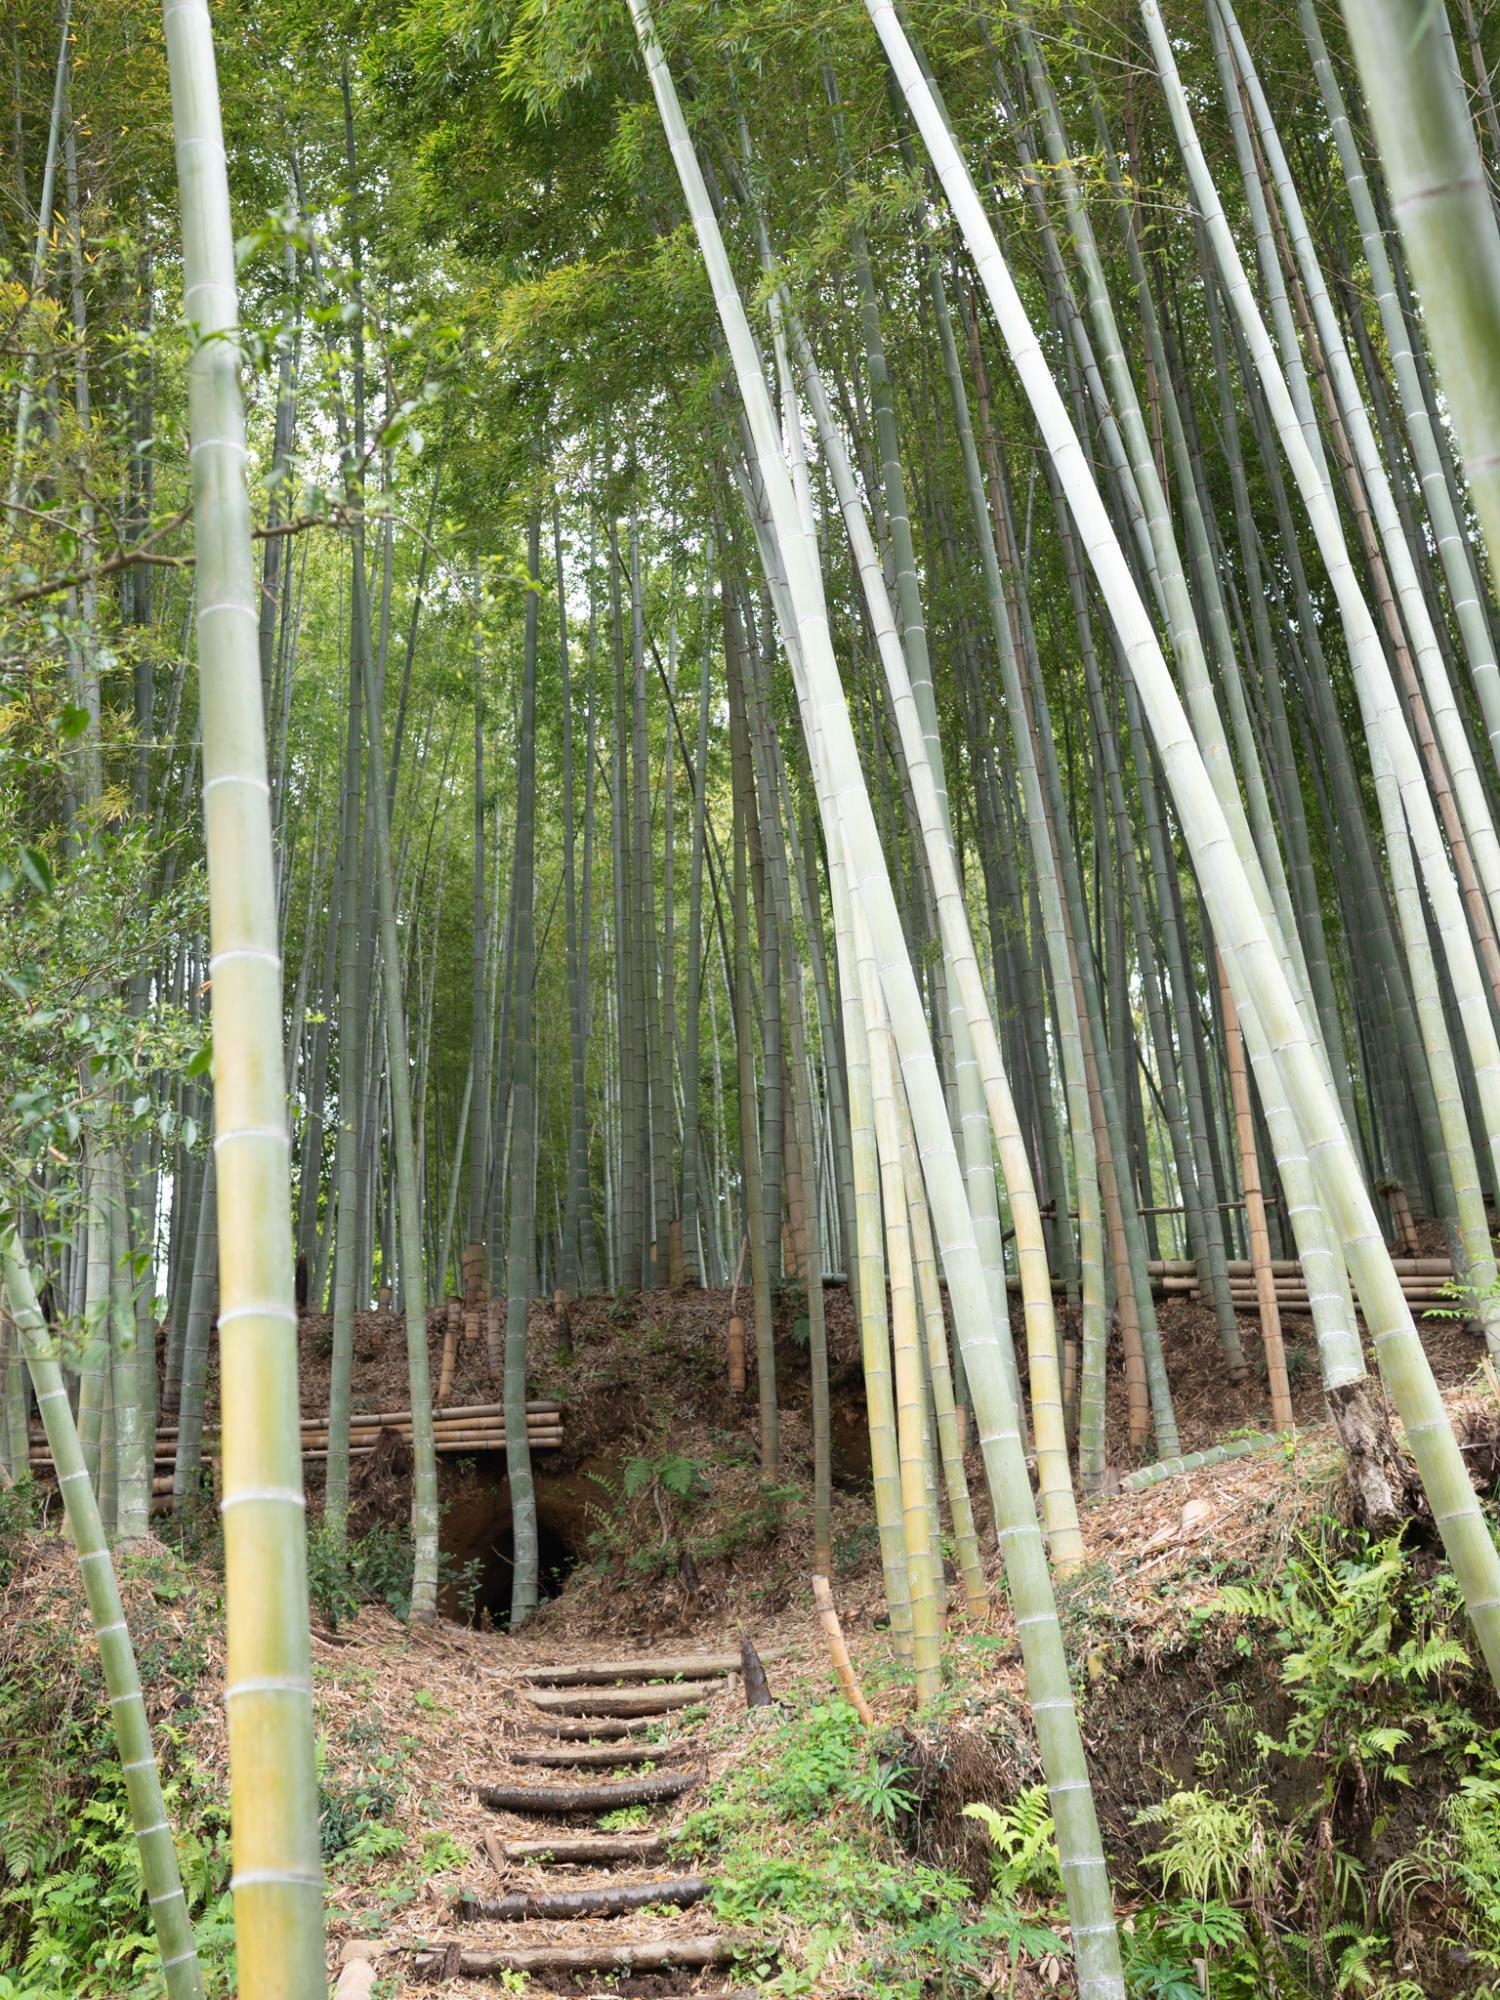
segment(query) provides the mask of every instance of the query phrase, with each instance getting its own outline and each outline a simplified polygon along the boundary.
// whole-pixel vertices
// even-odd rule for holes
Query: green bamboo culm
[[[1114,623],[1161,760],[1243,1019],[1248,1007],[1265,1033],[1318,1178],[1322,1199],[1349,1263],[1386,1384],[1402,1417],[1449,1556],[1493,1678],[1500,1684],[1500,1562],[1389,1256],[1320,1051],[1309,1041],[1300,1013],[1162,653],[1161,645],[965,163],[939,112],[889,0],[865,2],[972,256],[997,324],[1042,435]],[[1171,68],[1171,53],[1153,0],[1142,0],[1141,9],[1161,71]]]
[[[220,1268],[219,1317],[231,1823],[240,2000],[311,2000],[326,1993],[320,1850],[314,1747],[282,1023],[282,994],[241,390],[233,234],[212,35],[206,0],[168,0],[163,10],[181,207],[195,544],[204,814],[208,870]]]
[[[1443,0],[1343,0],[1344,17],[1371,118],[1390,201],[1424,311],[1425,330],[1492,565],[1500,556],[1500,232],[1462,81]]]
[[[80,1569],[106,1686],[146,1894],[157,1939],[168,2000],[202,2000],[204,1989],[132,1645],[95,1491],[87,1470],[55,1347],[38,1303],[32,1275],[13,1222],[0,1227],[0,1288],[7,1296],[19,1344],[30,1373]]]
[[[896,1045],[964,1356],[1025,1665],[1028,1696],[1054,1814],[1081,2000],[1123,2000],[1125,1991],[1108,1872],[1072,1691],[1069,1670],[1008,1378],[991,1327],[988,1291],[921,999],[901,934],[900,920],[831,642],[814,551],[803,527],[765,377],[704,179],[646,0],[628,2],[665,135],[701,251],[737,384],[754,464],[763,484],[771,533],[762,557],[783,563],[787,599],[779,614],[830,844],[841,845],[849,868],[851,901],[860,911],[879,982]]]

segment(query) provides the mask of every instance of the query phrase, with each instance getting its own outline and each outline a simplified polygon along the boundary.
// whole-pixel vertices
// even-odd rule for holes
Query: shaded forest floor
[[[838,1699],[811,1603],[810,1443],[798,1296],[784,1296],[777,1325],[784,1461],[777,1486],[762,1481],[754,1442],[755,1398],[727,1392],[724,1295],[680,1294],[574,1304],[569,1354],[549,1307],[534,1314],[535,1390],[563,1401],[565,1449],[537,1460],[551,1598],[518,1636],[490,1629],[509,1575],[503,1464],[444,1459],[447,1616],[434,1631],[409,1630],[380,1598],[400,1606],[405,1447],[357,1463],[357,1526],[371,1555],[357,1608],[317,1570],[314,1658],[332,1964],[351,1942],[379,1949],[380,2000],[416,1994],[414,1951],[461,1935],[469,1946],[586,1940],[597,1926],[458,1922],[454,1897],[533,1887],[540,1875],[516,1863],[502,1884],[484,1842],[533,1830],[477,1804],[476,1785],[523,1774],[506,1760],[524,1726],[523,1674],[539,1661],[734,1644],[741,1629],[782,1653],[769,1668],[777,1708],[747,1713],[734,1682],[690,1714],[707,1752],[707,1783],[653,1822],[672,1833],[670,1866],[715,1876],[714,1922],[755,1940],[737,1983],[834,1996],[1069,1993],[1064,1918],[1036,1818],[1044,1811],[1018,1652],[991,1534],[984,1535],[994,1608],[976,1625],[951,1601],[941,1698],[920,1720],[884,1620],[855,1345],[844,1292],[829,1291],[835,1437],[835,1594],[878,1728],[867,1738]],[[1394,2000],[1486,1993],[1500,1950],[1500,1710],[1462,1656],[1466,1630],[1444,1571],[1418,1530],[1405,1549],[1368,1550],[1346,1535],[1342,1473],[1320,1414],[1314,1367],[1293,1378],[1310,1426],[1296,1442],[1086,1509],[1086,1563],[1058,1593],[1138,1995],[1189,1996],[1204,1965],[1214,1994],[1355,1991],[1358,1950],[1373,1969],[1362,1990]],[[71,1555],[56,1535],[27,1526],[14,1496],[0,1522],[0,1858],[0,1967],[45,1920],[69,1982],[8,1989],[31,1996],[157,1993],[122,1941],[147,1962],[99,1674]],[[124,1588],[216,1993],[229,1992],[219,1541],[211,1509],[162,1525],[164,1542],[122,1561]],[[1161,1312],[1186,1448],[1263,1421],[1263,1390],[1228,1383],[1207,1315],[1176,1301]],[[1472,1337],[1445,1323],[1431,1343],[1451,1404],[1474,1435],[1493,1433],[1496,1404]],[[405,1362],[399,1321],[369,1314],[359,1324],[358,1406],[402,1408]],[[126,1883],[88,1938],[85,1916],[38,1918],[26,1889],[109,1867]],[[651,1995],[690,1990],[692,1979],[592,1975],[577,1985],[535,1977],[527,1991]],[[1226,1843],[1222,1883],[1194,1896],[1170,1872],[1177,1833],[1191,1846]],[[1461,1873],[1490,1837],[1491,1914],[1475,1916]],[[319,1408],[323,1321],[304,1320],[305,1411]],[[453,1403],[493,1399],[483,1354],[463,1353]],[[631,1921],[632,1935],[703,1931],[703,1914],[659,1911]],[[1476,1780],[1480,1833],[1445,1817]],[[1321,1663],[1299,1684],[1286,1665],[1323,1632]],[[1000,1848],[964,1808],[978,1802],[999,1814]],[[455,1980],[455,1997],[496,1992],[495,1981]]]

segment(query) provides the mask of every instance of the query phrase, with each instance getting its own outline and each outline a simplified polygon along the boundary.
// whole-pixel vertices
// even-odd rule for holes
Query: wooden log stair
[[[483,1845],[499,1881],[494,1896],[468,1890],[455,1901],[454,1916],[460,1924],[546,1925],[589,1918],[589,1940],[489,1942],[459,1937],[416,1953],[410,1970],[417,1980],[527,1976],[577,1995],[591,1977],[602,1987],[630,1974],[669,1975],[690,2000],[752,2000],[713,1976],[748,1950],[746,1939],[719,1929],[708,1915],[667,1936],[640,1923],[641,1911],[697,1908],[710,1898],[716,1883],[709,1876],[670,1870],[665,1813],[690,1796],[707,1775],[699,1733],[680,1712],[727,1693],[743,1672],[740,1652],[571,1662],[527,1672],[527,1738],[504,1752],[515,1771],[476,1787],[479,1800],[496,1811],[537,1821],[536,1834],[520,1839],[488,1834]],[[647,1831],[588,1831],[579,1822],[602,1819],[624,1806],[650,1808],[657,1823]]]

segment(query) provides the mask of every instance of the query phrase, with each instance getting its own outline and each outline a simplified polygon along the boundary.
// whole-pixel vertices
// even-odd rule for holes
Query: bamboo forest
[[[1500,14],[1496,0],[7,0],[0,17],[0,2000],[401,2000],[429,1989],[545,2000],[1451,2000],[1500,2000]]]

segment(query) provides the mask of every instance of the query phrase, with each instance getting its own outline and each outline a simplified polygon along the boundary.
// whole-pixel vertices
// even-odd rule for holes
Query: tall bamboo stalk
[[[1455,55],[1446,7],[1438,0],[1344,0],[1343,11],[1376,136],[1394,214],[1425,311],[1425,328],[1492,564],[1500,550],[1500,231]]]
[[[241,1994],[248,2000],[307,2000],[324,1992],[322,1883],[313,1741],[288,1158],[281,1041],[281,982],[238,357],[234,244],[210,22],[205,0],[169,0],[164,16],[182,217],[185,310],[192,330],[188,375],[194,509],[204,812],[209,876],[220,1267],[220,1338],[231,1824]]]

